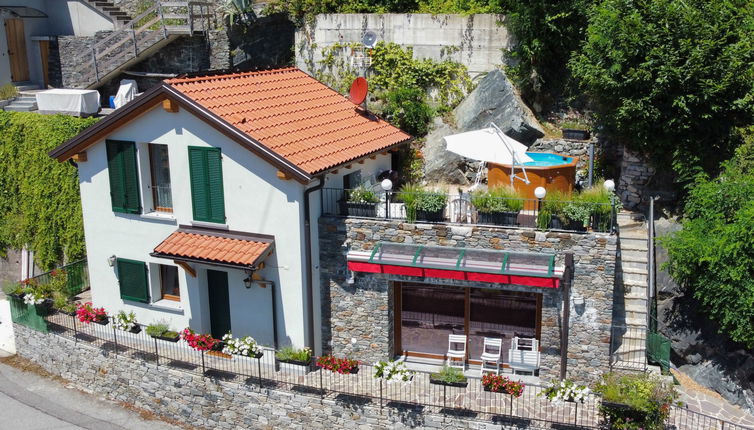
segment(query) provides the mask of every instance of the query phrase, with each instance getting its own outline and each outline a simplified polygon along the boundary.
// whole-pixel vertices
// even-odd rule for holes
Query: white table
[[[78,116],[89,116],[97,113],[100,108],[100,96],[98,90],[64,89],[52,89],[36,93],[36,97],[39,113],[60,113]]]

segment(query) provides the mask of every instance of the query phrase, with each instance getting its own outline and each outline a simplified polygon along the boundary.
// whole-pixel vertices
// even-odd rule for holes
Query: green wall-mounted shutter
[[[135,142],[107,140],[106,145],[111,196],[112,208],[114,212],[131,213],[141,213],[140,199],[139,178]]]
[[[192,197],[193,216],[194,220],[221,223],[225,223],[224,198],[221,152],[219,148],[196,147],[189,147],[189,162]]]
[[[121,298],[125,300],[135,301],[149,303],[149,286],[147,274],[147,266],[145,262],[117,258],[117,264],[118,276],[120,287]]]

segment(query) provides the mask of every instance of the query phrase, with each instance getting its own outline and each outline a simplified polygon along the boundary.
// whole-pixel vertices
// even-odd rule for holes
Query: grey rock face
[[[487,127],[491,121],[498,125],[505,133],[527,145],[531,145],[535,140],[544,136],[544,132],[532,112],[524,103],[514,86],[501,70],[495,69],[482,79],[476,89],[469,94],[454,111],[457,126],[460,131],[467,131]]]
[[[443,122],[440,118],[436,118],[432,130],[427,137],[423,152],[425,161],[425,179],[430,182],[440,182],[458,184],[468,184],[469,182],[465,173],[468,169],[468,160],[452,152],[446,150],[446,144],[443,138],[456,132],[453,128]]]

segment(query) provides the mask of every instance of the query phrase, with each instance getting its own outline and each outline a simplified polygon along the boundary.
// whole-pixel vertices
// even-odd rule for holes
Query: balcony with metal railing
[[[527,228],[545,231],[560,231],[580,233],[594,232],[607,233],[615,233],[616,204],[580,201],[561,201],[542,199],[525,199],[492,197],[479,194],[462,192],[451,194],[439,192],[412,193],[399,191],[371,191],[365,195],[362,190],[349,190],[330,188],[323,188],[322,193],[322,216],[355,217],[394,220],[404,220],[410,223],[444,223],[484,225],[518,228]]]

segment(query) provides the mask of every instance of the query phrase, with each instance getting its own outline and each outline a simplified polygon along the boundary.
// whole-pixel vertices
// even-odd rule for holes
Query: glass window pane
[[[180,293],[177,266],[160,265],[160,272],[161,286],[163,298],[172,299],[174,300],[180,298]]]
[[[471,359],[479,359],[482,353],[484,337],[503,339],[501,361],[504,362],[508,361],[508,351],[513,336],[526,337],[536,337],[537,298],[535,293],[529,293],[480,289],[472,289],[470,295],[469,355]]]
[[[465,292],[460,288],[404,284],[402,290],[401,331],[401,344],[404,351],[443,355],[448,351],[448,334],[464,334],[464,306]]]
[[[170,183],[170,174],[168,152],[168,146],[163,144],[149,144],[150,160],[150,164],[152,179],[152,184],[154,204],[155,210],[160,211],[172,211],[172,199]]]

